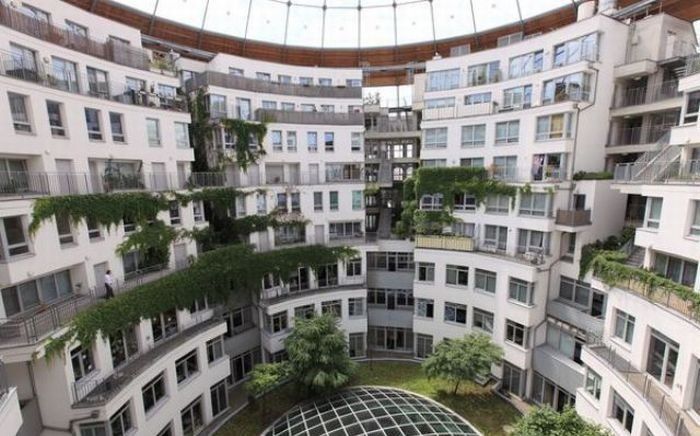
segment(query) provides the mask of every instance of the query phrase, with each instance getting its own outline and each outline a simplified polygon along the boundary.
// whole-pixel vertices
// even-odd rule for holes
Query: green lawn
[[[452,394],[452,386],[438,380],[428,380],[421,371],[419,365],[409,363],[389,362],[362,363],[349,385],[378,385],[396,387],[426,396],[442,403],[464,417],[487,436],[505,435],[502,426],[512,424],[520,415],[514,408],[500,398],[492,394],[490,390],[472,383],[463,384],[456,395]],[[244,410],[218,432],[216,436],[257,436],[278,417],[282,415],[298,401],[302,400],[292,385],[287,385],[268,395],[265,400],[267,411],[267,418],[263,420],[260,408],[260,401]]]

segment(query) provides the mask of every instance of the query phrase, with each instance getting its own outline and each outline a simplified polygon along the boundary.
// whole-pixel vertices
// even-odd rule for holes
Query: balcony
[[[630,361],[616,353],[614,349],[601,345],[585,346],[585,351],[616,375],[618,379],[631,388],[649,408],[651,412],[667,429],[672,436],[688,436],[700,434],[700,427],[693,420],[679,405],[658,386],[658,382],[647,373],[635,368]]]
[[[550,379],[569,392],[574,392],[583,384],[584,374],[584,368],[565,355],[550,346],[545,344],[537,347],[534,349],[532,366],[534,370]]]
[[[409,132],[417,132],[419,131],[417,118],[412,115],[404,117],[381,116],[373,120],[372,125],[366,127],[366,136],[371,136],[375,134],[401,134]]]
[[[415,238],[415,247],[418,248],[433,249],[459,251],[468,252],[475,251],[475,244],[473,238],[465,236],[435,235],[417,235]]]
[[[202,73],[197,74],[191,79],[187,81],[186,86],[189,91],[195,90],[201,87],[214,86],[248,91],[259,93],[286,95],[306,97],[325,98],[337,98],[362,99],[362,88],[358,87],[352,87],[310,86],[283,83],[261,80],[212,71],[207,71]]]
[[[307,296],[329,292],[344,291],[358,291],[366,288],[365,278],[360,276],[357,280],[345,279],[343,284],[338,284],[337,279],[326,286],[319,286],[302,288],[298,286],[293,286],[286,284],[268,289],[262,290],[260,296],[260,305],[263,307],[268,307],[291,298],[295,298],[299,296]]]
[[[611,136],[608,146],[611,147],[633,145],[653,144],[663,139],[666,134],[667,136],[673,126],[661,125],[663,126],[649,126],[623,127],[617,130],[618,131]]]
[[[546,165],[526,167],[519,167],[496,165],[492,165],[489,169],[492,178],[499,181],[518,183],[527,183],[531,182],[536,183],[540,182],[547,183],[557,183],[567,180],[567,172],[565,167],[558,164]]]
[[[355,125],[360,126],[364,125],[364,115],[360,112],[316,112],[275,110],[265,109],[258,109],[255,111],[256,117],[256,121],[264,121],[272,123],[291,124],[326,125]]]
[[[140,352],[134,359],[117,369],[108,377],[93,379],[86,382],[77,382],[73,384],[73,408],[88,408],[106,404],[109,401],[140,375],[168,354],[176,349],[189,340],[223,323],[218,317],[197,323],[193,326],[180,331],[174,335],[154,345],[149,350]]]
[[[359,168],[354,169],[351,171],[326,171],[324,178],[319,173],[301,172],[296,171],[292,172],[271,171],[266,168],[264,184],[269,185],[290,185],[294,186],[303,185],[315,185],[328,183],[337,184],[342,183],[357,184],[361,184],[365,183],[364,174],[364,170]]]
[[[678,81],[668,81],[653,87],[645,86],[625,89],[614,107],[619,108],[631,106],[643,105],[670,99],[678,98],[682,96],[682,92],[678,90]]]
[[[700,54],[695,54],[691,55],[686,58],[684,76],[689,76],[700,73]]]
[[[11,29],[54,44],[122,65],[143,70],[150,71],[151,60],[147,51],[114,41],[99,42],[77,34],[66,29],[55,26],[45,21],[38,20],[8,6],[0,3],[0,24]]]
[[[571,227],[576,227],[587,226],[591,224],[591,209],[581,210],[568,210],[558,209],[556,213],[555,224],[560,226]]]
[[[604,320],[601,318],[593,317],[585,311],[569,304],[558,300],[550,300],[547,304],[547,314],[557,319],[584,330],[595,337],[602,337],[604,325]]]
[[[614,175],[615,183],[627,183],[650,184],[666,183],[687,184],[700,184],[700,160],[691,160],[684,163],[678,159],[671,161],[655,161],[640,167],[636,162],[617,164],[615,168]]]
[[[436,108],[426,108],[423,112],[423,119],[427,121],[432,120],[438,120],[460,118],[491,114],[496,112],[497,105],[493,102],[486,102],[488,103],[483,103],[468,105],[463,105],[459,104],[455,106]]]
[[[133,89],[125,84],[112,81],[96,81],[83,74],[63,72],[61,77],[54,74],[47,73],[41,63],[31,59],[24,59],[6,52],[0,52],[0,75],[37,84],[62,91],[131,105],[183,112],[187,112],[187,105],[185,99],[179,96],[173,96],[143,89]]]

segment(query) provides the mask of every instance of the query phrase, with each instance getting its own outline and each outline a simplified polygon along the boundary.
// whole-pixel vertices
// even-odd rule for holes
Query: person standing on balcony
[[[107,270],[104,277],[105,290],[106,290],[105,298],[108,299],[114,297],[113,286],[113,280],[111,272],[111,270]]]

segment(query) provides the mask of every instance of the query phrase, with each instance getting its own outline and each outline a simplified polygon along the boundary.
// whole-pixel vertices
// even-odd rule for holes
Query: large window
[[[231,385],[246,378],[248,374],[252,371],[255,365],[261,361],[260,348],[254,348],[231,358]]]
[[[287,312],[283,311],[265,317],[265,327],[268,333],[277,333],[285,331],[288,327]]]
[[[538,216],[542,217],[548,215],[547,204],[548,194],[544,193],[534,193],[524,194],[524,193],[520,195],[519,212],[520,215],[531,216]]]
[[[633,339],[634,333],[635,321],[635,317],[621,310],[617,309],[615,312],[615,325],[614,336],[621,339],[626,343],[631,344]]]
[[[455,68],[455,69],[427,72],[426,91],[438,91],[459,88],[460,72],[460,68]]]
[[[445,302],[444,307],[444,321],[449,322],[461,324],[466,324],[467,316],[467,306],[465,305],[454,303],[449,302]]]
[[[503,103],[502,110],[515,109],[521,109],[530,108],[532,101],[532,85],[527,85],[506,89],[503,92]]]
[[[519,140],[519,120],[508,121],[500,122],[496,123],[495,144],[502,144],[517,143]]]
[[[65,270],[56,273],[43,276],[39,278],[2,289],[2,299],[6,316],[12,316],[33,308],[41,304],[49,304],[55,300],[62,298],[72,293],[73,289],[69,270]]]
[[[503,195],[490,195],[486,197],[485,204],[485,209],[486,213],[499,214],[506,214],[509,212],[510,202],[510,197]]]
[[[94,96],[107,99],[110,97],[110,93],[108,77],[108,72],[91,67],[87,67],[86,72],[87,70],[88,89],[89,93]]]
[[[651,331],[649,350],[646,371],[652,376],[670,388],[672,387],[676,372],[679,349],[679,344],[656,330]]]
[[[365,333],[349,333],[348,348],[350,358],[351,357],[363,357],[366,355],[365,344]]]
[[[598,56],[597,37],[597,33],[592,33],[554,46],[554,56],[553,63],[555,67],[571,64],[583,60],[596,61]]]
[[[417,358],[427,358],[433,351],[433,336],[421,334],[416,334],[416,349],[415,354]]]
[[[614,419],[618,421],[627,432],[631,433],[633,428],[635,412],[623,398],[616,392],[613,393],[613,398],[612,415]]]
[[[124,436],[130,432],[133,428],[132,423],[132,419],[130,409],[130,403],[128,402],[115,413],[111,416],[109,421],[110,425],[111,432],[110,436]]]
[[[475,273],[475,289],[493,294],[496,290],[496,282],[497,276],[496,272],[476,268]]]
[[[343,222],[329,223],[329,239],[334,240],[357,238],[362,236],[362,221],[352,221],[350,222]]]
[[[533,300],[534,288],[534,284],[523,280],[511,277],[509,281],[509,298],[511,299],[527,305],[531,305],[534,304]]]
[[[177,383],[179,384],[191,378],[199,372],[199,368],[197,354],[197,350],[195,349],[193,350],[177,360],[175,361]]]
[[[181,411],[181,419],[184,436],[193,436],[198,433],[200,429],[204,426],[204,421],[201,401],[201,397],[199,397]]]
[[[161,147],[161,140],[160,123],[158,119],[147,118],[146,120],[147,134],[149,146],[154,147]]]
[[[494,313],[476,308],[473,309],[472,326],[475,328],[477,328],[489,334],[493,333],[494,319]]]
[[[417,263],[417,281],[424,282],[434,282],[435,265],[434,263],[422,262]]]
[[[472,105],[486,103],[490,103],[492,99],[492,95],[491,92],[485,92],[481,93],[469,94],[464,97],[464,105]]]
[[[342,300],[333,300],[329,301],[325,301],[321,303],[321,314],[329,314],[334,317],[340,318],[342,315]]]
[[[412,309],[414,302],[411,289],[397,289],[373,288],[368,290],[367,295],[367,303],[372,306],[390,310],[408,310]]]
[[[505,251],[507,247],[507,240],[508,228],[504,226],[486,225],[485,227],[483,244],[485,248],[492,250],[501,251]]]
[[[368,270],[402,271],[414,271],[414,262],[413,253],[409,252],[367,252],[367,264]]]
[[[426,318],[432,319],[434,315],[434,300],[430,299],[415,299],[415,314],[417,317]]]
[[[70,352],[71,362],[75,382],[81,380],[95,369],[91,350],[82,346],[79,346]]]
[[[485,84],[498,82],[500,79],[500,73],[499,64],[498,61],[471,66],[469,66],[467,71],[468,79],[468,86],[476,86]]]
[[[236,98],[236,108],[235,106],[236,114],[236,118],[243,120],[252,120],[251,103],[250,99],[240,98]]]
[[[543,67],[543,50],[529,53],[511,58],[509,62],[509,78],[516,78],[526,76],[541,71]]]
[[[573,279],[565,276],[561,276],[560,283],[559,299],[564,300],[572,304],[585,308],[590,315],[596,317],[602,317],[605,312],[606,298],[605,294],[591,289],[590,284],[585,282]]]
[[[166,397],[165,373],[161,373],[145,385],[142,389],[142,395],[144,407],[144,411],[147,413],[161,400]]]
[[[526,229],[519,229],[518,234],[518,241],[517,252],[523,254],[531,253],[538,254],[549,254],[549,245],[550,233]]]
[[[695,236],[700,236],[700,200],[694,200],[691,204],[692,209],[693,209],[691,217],[690,225],[689,234]]]
[[[210,388],[210,394],[212,409],[212,413],[213,417],[216,417],[228,408],[228,399],[226,381],[225,379],[219,382]]]
[[[116,368],[120,365],[138,354],[138,342],[136,336],[135,329],[132,327],[126,327],[115,334],[109,336],[109,341],[113,367]]]
[[[126,142],[125,137],[125,132],[123,120],[123,115],[119,113],[109,112],[110,127],[113,141],[118,143],[122,143]],[[186,126],[188,126],[184,123],[180,123]]]
[[[154,344],[177,333],[178,329],[176,311],[173,309],[155,316],[151,320]]]
[[[479,147],[485,145],[486,124],[480,124],[478,125],[472,125],[462,126],[461,136],[461,147]]]
[[[424,130],[424,138],[423,147],[428,149],[433,148],[447,148],[447,127],[442,127],[440,128],[429,128]]]
[[[464,194],[456,194],[454,198],[454,210],[467,211],[471,212],[476,211],[477,205],[476,197],[472,195]],[[470,236],[472,236],[474,232],[470,232]]]
[[[174,122],[175,132],[175,140],[177,148],[186,149],[190,148],[189,136],[188,125],[187,123],[179,122]]]
[[[207,358],[208,363],[212,364],[211,363],[216,361],[224,356],[224,352],[223,337],[219,336],[206,342]]]
[[[346,275],[349,277],[357,277],[362,276],[362,258],[353,258],[346,261]]]
[[[546,336],[547,344],[580,365],[583,363],[581,359],[581,354],[583,346],[585,343],[585,337],[578,335],[573,329],[564,328],[556,323],[549,322],[547,326]]]
[[[314,317],[316,313],[314,304],[306,304],[308,305],[299,306],[294,308],[294,317],[301,319],[310,319]]]
[[[572,133],[572,117],[570,113],[562,113],[537,117],[536,124],[536,140],[539,141],[559,139],[566,138],[570,138]]]
[[[333,264],[323,265],[318,267],[315,271],[316,275],[317,283],[320,288],[324,287],[337,286],[338,284],[338,267],[337,262]]]
[[[465,266],[453,265],[448,264],[446,267],[446,284],[450,285],[463,286],[467,286],[468,282],[469,268]]]
[[[540,374],[535,372],[533,380],[532,397],[535,402],[541,405],[547,405],[558,411],[562,411],[564,408],[574,406],[575,396]]]
[[[590,75],[586,73],[576,73],[556,78],[551,80],[545,81],[543,85],[542,104],[547,104],[565,101],[589,101],[591,95]]]
[[[350,317],[359,317],[364,316],[364,303],[365,299],[360,297],[358,298],[348,298],[348,313]]]
[[[528,339],[529,329],[524,326],[523,325],[511,320],[506,320],[506,331],[505,340],[516,345],[527,348],[528,346]]]
[[[656,252],[654,254],[654,271],[659,274],[669,279],[681,284],[692,288],[695,284],[698,267],[698,263],[693,261],[683,259]]]

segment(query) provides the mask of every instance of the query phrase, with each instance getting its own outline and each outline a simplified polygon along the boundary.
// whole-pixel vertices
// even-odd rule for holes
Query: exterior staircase
[[[644,261],[645,253],[645,248],[637,246],[633,246],[629,255],[625,261],[624,264],[634,267],[638,267],[636,268],[642,267]]]

